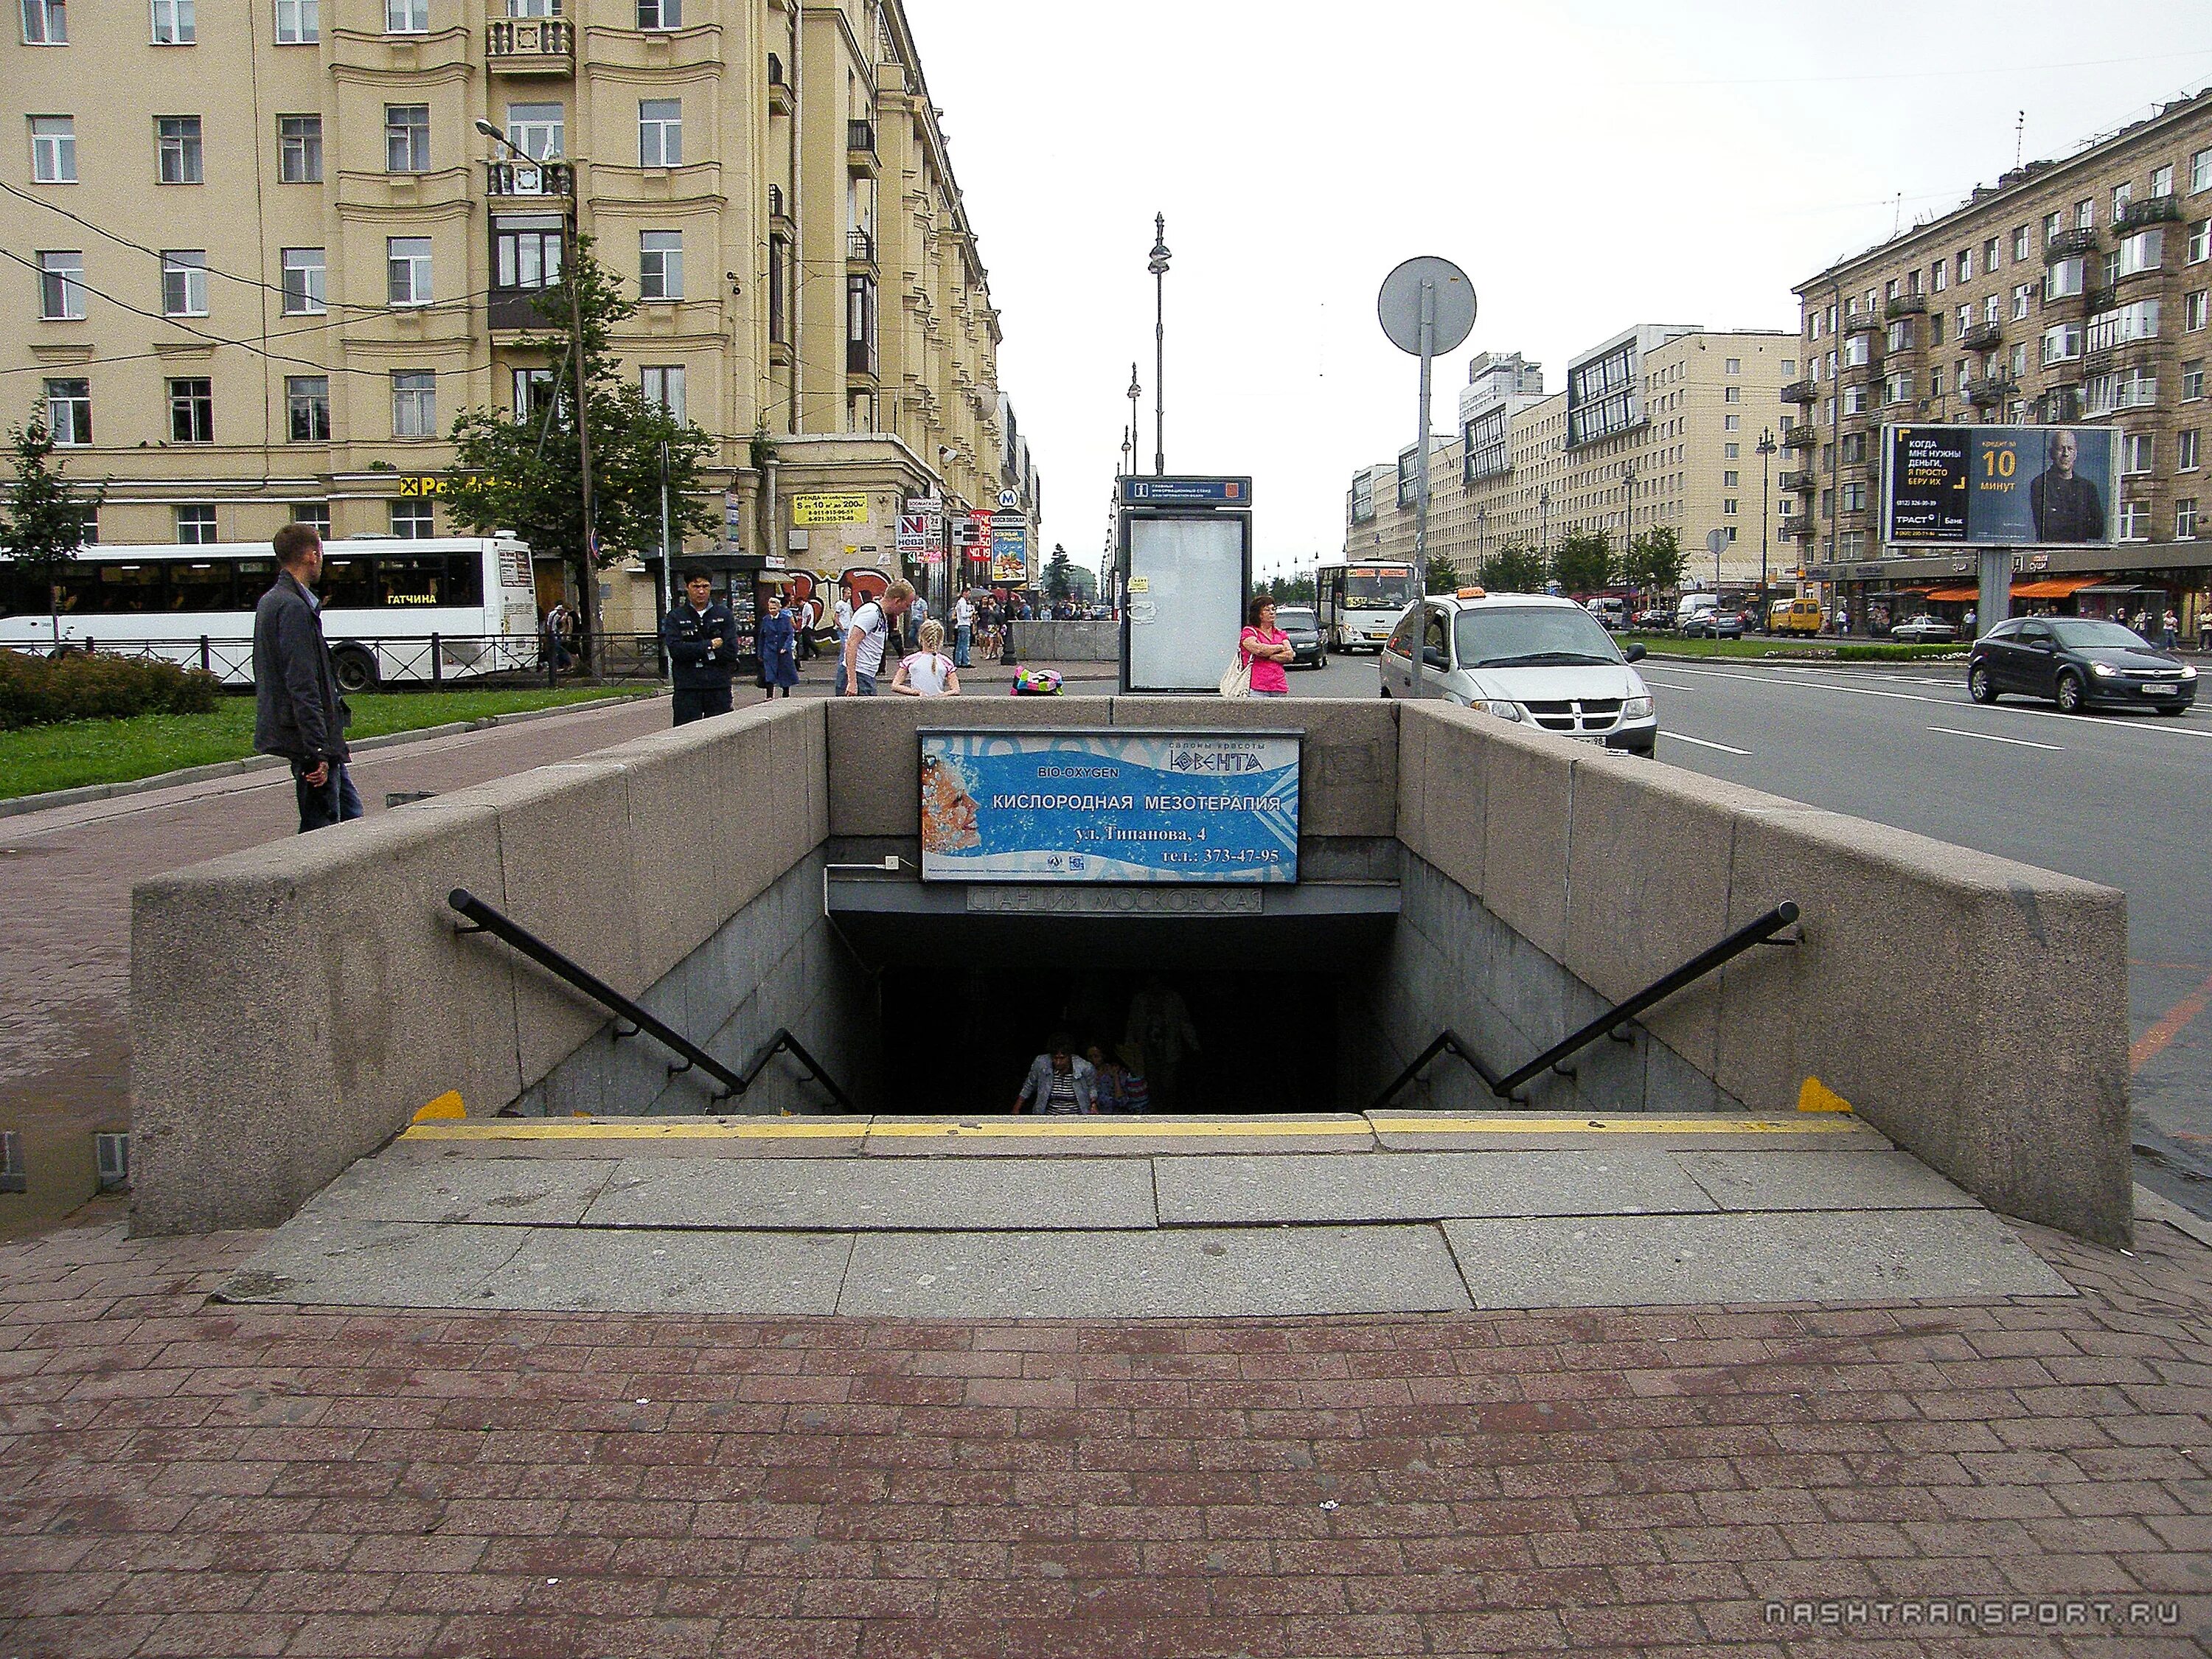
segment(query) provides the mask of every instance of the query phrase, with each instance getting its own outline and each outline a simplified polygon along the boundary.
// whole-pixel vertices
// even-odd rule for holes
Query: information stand
[[[1235,656],[1251,577],[1251,482],[1249,477],[1123,477],[1117,516],[1117,550],[1122,595],[1118,689],[1124,693],[1214,694]]]

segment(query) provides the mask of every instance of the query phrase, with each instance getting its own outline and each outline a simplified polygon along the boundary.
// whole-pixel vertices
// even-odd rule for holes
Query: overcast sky
[[[1417,368],[1380,335],[1375,295],[1390,267],[1417,252],[1453,258],[1471,275],[1480,312],[1469,343],[1437,367],[1437,420],[1448,429],[1474,352],[1523,350],[1558,390],[1568,357],[1638,321],[1794,329],[1793,283],[1891,233],[1943,211],[2012,165],[2021,109],[2027,158],[2057,156],[2212,81],[2212,8],[2200,0],[1871,0],[1847,8],[1714,0],[1383,0],[1313,9],[1246,0],[1122,0],[1111,7],[1019,0],[906,0],[1006,331],[998,367],[1046,484],[1044,538],[1095,566],[1104,547],[1133,358],[1144,387],[1141,471],[1152,466],[1153,286],[1146,270],[1155,211],[1167,214],[1167,470],[1253,474],[1259,564],[1286,568],[1341,549],[1342,498],[1354,468],[1391,458],[1414,434]]]

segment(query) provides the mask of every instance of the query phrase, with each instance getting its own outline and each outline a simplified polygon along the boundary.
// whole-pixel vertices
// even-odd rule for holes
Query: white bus
[[[318,594],[341,689],[357,692],[386,682],[443,681],[540,666],[540,633],[530,549],[513,538],[366,538],[326,542]],[[214,673],[228,685],[251,684],[254,608],[274,579],[276,568],[269,543],[91,546],[63,568],[57,612],[50,611],[48,589],[0,556],[0,647],[44,653],[57,647],[161,658]]]
[[[1316,572],[1316,598],[1321,629],[1327,650],[1347,653],[1367,647],[1379,653],[1402,613],[1416,597],[1414,568],[1409,562],[1364,560],[1345,564],[1324,565]]]

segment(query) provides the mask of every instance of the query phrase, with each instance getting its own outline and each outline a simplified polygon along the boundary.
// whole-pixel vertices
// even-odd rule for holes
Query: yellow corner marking
[[[865,1132],[865,1126],[827,1121],[801,1124],[776,1120],[755,1123],[666,1123],[536,1119],[482,1120],[466,1123],[422,1123],[410,1127],[399,1138],[417,1140],[533,1140],[776,1139],[859,1139]]]
[[[416,1110],[410,1121],[416,1123],[438,1121],[462,1120],[466,1116],[462,1096],[456,1091],[449,1091],[441,1094]]]
[[[1377,1133],[1408,1133],[1478,1132],[1486,1133],[1569,1134],[1592,1133],[1643,1134],[1796,1134],[1849,1132],[1853,1125],[1748,1119],[1623,1117],[1586,1119],[1536,1119],[1495,1115],[1453,1118],[1378,1118],[1370,1121]]]
[[[1802,1084],[1797,1107],[1799,1112],[1817,1113],[1850,1113],[1852,1109],[1849,1103],[1815,1078],[1808,1076]]]
[[[869,1131],[870,1138],[1163,1138],[1265,1137],[1315,1135],[1365,1135],[1369,1124],[1358,1119],[1320,1122],[1163,1121],[1142,1118],[1047,1117],[963,1120],[954,1123],[878,1121]]]

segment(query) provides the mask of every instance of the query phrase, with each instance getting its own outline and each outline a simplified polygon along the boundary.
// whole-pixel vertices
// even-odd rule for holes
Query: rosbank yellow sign
[[[860,493],[829,493],[794,496],[792,504],[793,526],[817,526],[866,523],[871,520],[866,495]]]

